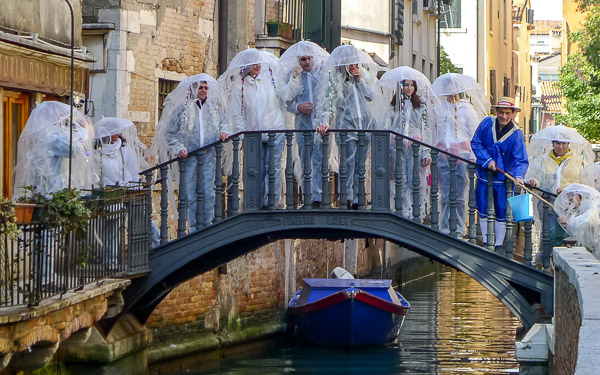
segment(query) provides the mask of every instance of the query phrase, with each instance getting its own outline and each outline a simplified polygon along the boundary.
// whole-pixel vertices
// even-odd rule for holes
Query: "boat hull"
[[[299,291],[294,298],[290,301],[289,308],[295,320],[298,331],[303,337],[312,342],[320,345],[353,347],[360,346],[379,345],[393,341],[398,337],[404,318],[410,306],[398,292],[385,288],[382,293],[365,290],[354,286],[335,291],[334,287],[327,296],[311,301],[302,301],[303,290]],[[389,299],[385,299],[387,295],[391,295]]]

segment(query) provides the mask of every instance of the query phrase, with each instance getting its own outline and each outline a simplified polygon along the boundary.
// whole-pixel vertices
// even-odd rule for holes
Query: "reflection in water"
[[[205,357],[189,357],[183,360],[153,365],[149,371],[154,374],[282,374],[286,373],[305,374],[406,374],[410,373],[431,374],[491,374],[518,373],[519,366],[515,358],[514,347],[515,330],[520,324],[507,308],[475,281],[465,274],[443,267],[439,273],[412,282],[402,287],[402,292],[412,306],[401,331],[401,338],[398,344],[380,347],[346,350],[316,347],[300,341],[285,338],[248,345],[243,352],[232,353],[228,352],[219,360],[209,360]]]

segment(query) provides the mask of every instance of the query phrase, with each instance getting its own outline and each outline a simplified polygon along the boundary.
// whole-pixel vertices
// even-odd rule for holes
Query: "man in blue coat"
[[[502,250],[506,232],[505,219],[507,200],[506,196],[505,177],[500,171],[504,171],[515,178],[518,184],[523,184],[523,180],[529,164],[523,134],[513,122],[514,116],[520,109],[515,106],[514,99],[507,97],[501,97],[495,107],[497,111],[497,116],[486,117],[478,127],[471,142],[472,149],[477,159],[479,166],[476,172],[478,179],[476,191],[476,204],[480,219],[480,226],[484,242],[487,240],[487,222],[481,219],[487,218],[487,204],[488,184],[487,170],[496,171],[493,182],[493,192],[496,221],[494,226],[496,235],[495,246],[497,251]]]

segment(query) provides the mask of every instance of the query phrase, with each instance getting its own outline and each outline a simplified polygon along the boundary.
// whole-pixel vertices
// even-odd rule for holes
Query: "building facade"
[[[455,0],[451,4],[444,7],[442,18],[446,20],[442,33],[441,43],[452,61],[457,63],[464,73],[476,78],[485,90],[492,104],[495,104],[499,96],[513,96],[512,61],[513,42],[512,11],[512,2],[507,0]]]
[[[532,118],[532,73],[530,47],[531,32],[534,28],[534,13],[529,0],[513,0],[513,8],[512,12],[513,20],[513,55],[512,70],[513,84],[511,96],[515,97],[515,102],[522,110],[516,115],[516,120],[527,139],[534,132]]]
[[[3,196],[10,197],[12,189],[12,179],[17,158],[19,136],[25,125],[30,113],[38,102],[56,100],[67,103],[70,97],[71,79],[71,15],[68,4],[63,0],[33,0],[25,2],[16,0],[3,0],[0,15],[0,99],[2,103],[0,110],[0,122],[2,130],[0,134],[0,178]],[[78,1],[72,1],[74,29],[74,96],[77,104],[88,96],[89,71],[86,64],[93,59],[81,45],[81,8]]]

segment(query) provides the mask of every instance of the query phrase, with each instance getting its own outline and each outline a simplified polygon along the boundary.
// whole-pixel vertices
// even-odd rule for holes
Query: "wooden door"
[[[3,142],[2,175],[3,186],[2,195],[11,198],[13,175],[17,160],[17,151],[18,139],[26,123],[28,117],[29,97],[26,93],[3,91],[3,135],[2,140]]]

